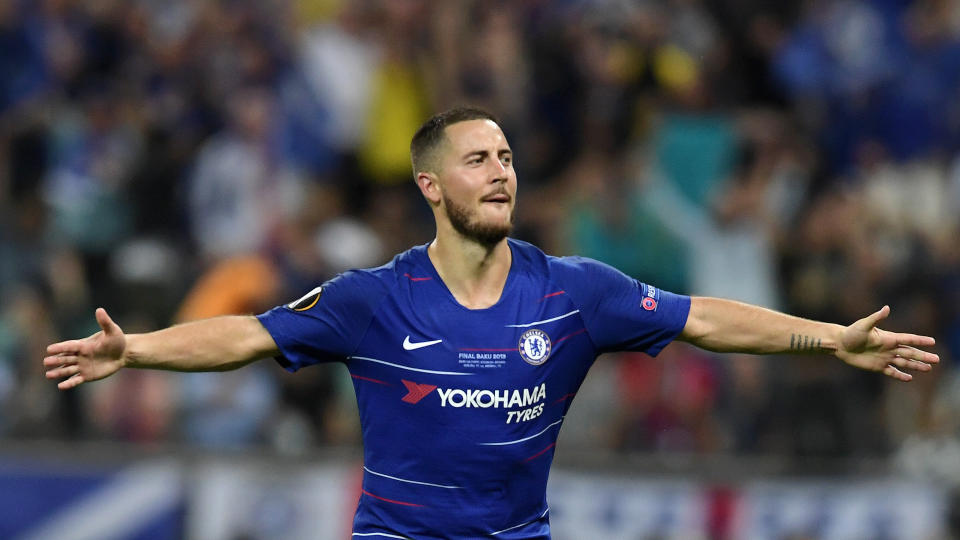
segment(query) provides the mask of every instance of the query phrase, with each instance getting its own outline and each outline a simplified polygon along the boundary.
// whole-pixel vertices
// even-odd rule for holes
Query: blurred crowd
[[[654,360],[641,354],[609,355],[596,362],[564,429],[567,445],[656,453],[774,454],[797,459],[887,457],[913,473],[960,475],[960,378],[952,360],[960,354],[960,2],[949,0],[818,0],[774,2],[755,0],[456,0],[13,0],[0,3],[0,409],[0,438],[106,440],[305,453],[319,445],[357,444],[359,437],[351,383],[342,366],[318,366],[290,375],[267,361],[230,373],[190,374],[132,371],[64,393],[43,377],[41,361],[46,344],[96,332],[92,309],[102,305],[128,333],[219,314],[259,312],[294,299],[344,269],[382,264],[395,253],[432,239],[432,217],[411,180],[408,146],[413,131],[432,113],[463,103],[496,112],[515,151],[520,186],[515,235],[557,255],[579,254],[600,259],[645,282],[680,293],[724,296],[845,325],[889,303],[889,328],[936,336],[943,366],[907,385],[855,370],[826,357],[715,355],[675,343]]]

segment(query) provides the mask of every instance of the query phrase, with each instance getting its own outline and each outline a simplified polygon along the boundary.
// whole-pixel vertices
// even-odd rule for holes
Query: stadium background
[[[129,333],[216,314],[257,312],[294,298],[345,268],[380,264],[399,251],[432,238],[431,215],[410,180],[407,142],[423,118],[455,104],[478,104],[498,113],[516,154],[520,188],[516,234],[557,255],[576,253],[607,261],[632,276],[673,291],[735,298],[843,324],[890,303],[889,327],[936,336],[943,366],[907,385],[847,368],[827,358],[716,356],[674,343],[655,360],[636,354],[607,355],[595,364],[564,428],[549,492],[556,538],[960,538],[960,378],[954,364],[960,343],[960,3],[952,0],[823,0],[772,2],[757,0],[528,0],[517,2],[398,0],[8,0],[0,7],[0,538],[346,538],[359,487],[359,444],[353,392],[343,366],[318,366],[290,376],[269,362],[222,375],[130,371],[65,393],[43,378],[40,360],[46,343],[94,332],[93,308],[103,305]]]

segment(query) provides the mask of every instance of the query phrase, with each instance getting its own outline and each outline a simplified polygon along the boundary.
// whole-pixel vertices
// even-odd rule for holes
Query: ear
[[[431,205],[438,205],[442,197],[442,191],[438,182],[438,178],[436,174],[428,172],[418,172],[416,178],[416,182],[420,190],[423,195]]]

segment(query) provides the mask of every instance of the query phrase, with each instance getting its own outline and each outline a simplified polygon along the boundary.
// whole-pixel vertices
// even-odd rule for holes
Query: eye
[[[510,165],[512,162],[512,155],[508,154],[505,154],[501,156],[501,161],[506,165]]]
[[[483,162],[483,158],[478,156],[478,157],[471,158],[467,163],[470,165],[477,165]]]

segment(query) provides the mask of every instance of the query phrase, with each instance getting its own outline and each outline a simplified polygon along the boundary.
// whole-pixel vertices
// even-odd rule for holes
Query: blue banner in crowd
[[[37,463],[7,463],[0,465],[0,538],[22,540],[110,540],[172,540],[184,537],[185,501],[180,466],[171,462],[146,462],[123,468],[96,469],[89,466],[74,468]]]

